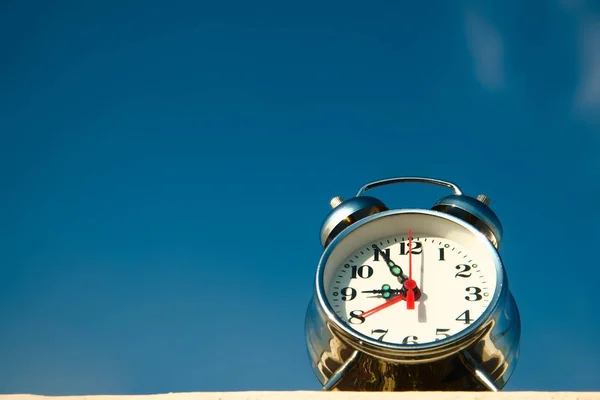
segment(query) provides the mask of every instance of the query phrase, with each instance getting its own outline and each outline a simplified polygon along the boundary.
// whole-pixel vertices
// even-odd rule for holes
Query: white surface
[[[390,392],[380,393],[336,392],[316,392],[306,391],[284,392],[215,392],[179,393],[129,396],[131,395],[71,396],[52,397],[29,395],[0,395],[0,400],[41,400],[45,399],[58,400],[180,400],[311,400],[325,400],[329,399],[336,400],[371,400],[384,399],[423,400],[427,399],[436,400],[558,400],[600,400],[600,392],[500,392],[496,393],[490,392],[408,392],[396,393]]]

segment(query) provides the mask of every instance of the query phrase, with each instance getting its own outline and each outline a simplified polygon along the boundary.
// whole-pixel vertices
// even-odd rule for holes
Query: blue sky
[[[504,225],[505,237],[501,251],[522,317],[523,331],[519,364],[506,390],[599,390],[600,322],[597,299],[600,183],[600,12],[586,1],[444,2],[391,4],[355,2],[223,2],[145,1],[8,1],[0,5],[0,334],[0,393],[78,394],[248,390],[319,390],[305,350],[303,322],[321,249],[318,232],[332,196],[350,197],[366,182],[391,176],[423,175],[454,181],[470,194],[486,193]],[[412,187],[378,189],[377,195],[391,207],[430,207],[446,190]]]

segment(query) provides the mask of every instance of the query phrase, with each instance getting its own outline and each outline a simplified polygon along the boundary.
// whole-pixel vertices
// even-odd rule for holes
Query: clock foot
[[[460,355],[461,360],[466,367],[473,372],[474,376],[486,387],[491,391],[496,392],[500,391],[495,384],[493,379],[489,375],[482,367],[467,351],[463,351]]]
[[[324,391],[329,391],[334,388],[347,371],[358,357],[359,353],[356,349],[350,356],[333,374],[328,380],[324,383],[323,388]]]

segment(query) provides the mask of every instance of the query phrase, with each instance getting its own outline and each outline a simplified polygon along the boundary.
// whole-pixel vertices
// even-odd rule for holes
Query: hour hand
[[[362,293],[365,293],[380,294],[386,299],[390,298],[393,294],[402,294],[402,289],[391,289],[390,285],[386,284],[384,284],[381,289],[369,290],[363,290]]]
[[[372,246],[375,252],[379,253],[386,263],[392,275],[400,278],[401,284],[409,278],[403,274],[402,268],[393,262],[386,252],[382,251],[375,243]]]

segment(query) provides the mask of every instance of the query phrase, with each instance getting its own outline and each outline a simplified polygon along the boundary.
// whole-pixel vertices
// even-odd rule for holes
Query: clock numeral
[[[442,338],[437,338],[434,340],[440,340],[443,338],[450,337],[450,334],[446,333],[451,329],[443,328],[437,328],[436,331],[436,335],[438,336],[442,336]]]
[[[373,329],[371,333],[372,335],[375,334],[381,334],[380,336],[376,338],[376,340],[381,341],[383,340],[384,336],[388,333],[388,329]]]
[[[439,248],[439,261],[445,261],[445,249],[443,248]]]
[[[379,261],[379,254],[381,250],[375,245],[373,245],[374,251],[373,261]],[[390,250],[391,249],[387,248],[383,250],[388,258],[390,257]]]
[[[349,301],[353,300],[356,296],[357,295],[357,291],[353,288],[349,287],[347,287],[340,290],[340,291],[342,295],[341,299],[344,301]]]
[[[467,278],[471,276],[471,273],[469,272],[471,268],[472,267],[466,264],[460,264],[455,267],[455,268],[460,271],[456,273],[455,276],[456,277]]]
[[[470,311],[468,310],[466,310],[455,319],[457,321],[464,321],[464,324],[469,324],[473,321],[470,317]],[[464,315],[464,318],[460,318],[463,317]]]
[[[480,294],[482,290],[480,288],[476,287],[468,287],[465,289],[468,293],[469,291],[469,295],[464,297],[466,298],[465,299],[469,301],[478,301],[482,299],[484,297]],[[471,290],[475,292],[474,293],[470,293],[470,292]],[[476,296],[474,298],[470,297],[472,296]]]
[[[418,344],[417,339],[418,341],[418,337],[414,336],[408,336],[404,338],[402,342],[404,344]]]
[[[373,271],[374,272],[372,267],[368,265],[363,265],[359,267],[358,267],[354,265],[350,267],[352,268],[351,278],[355,278],[359,277],[365,279],[369,278],[373,275]]]
[[[355,310],[350,312],[350,317],[348,321],[349,323],[354,324],[361,324],[365,322],[365,317],[364,317],[360,315],[364,312],[361,310]]]
[[[423,246],[421,242],[416,241],[412,241],[412,245],[411,252],[413,254],[421,254],[423,250]],[[408,243],[404,242],[400,243],[400,255],[407,255],[408,253]]]

